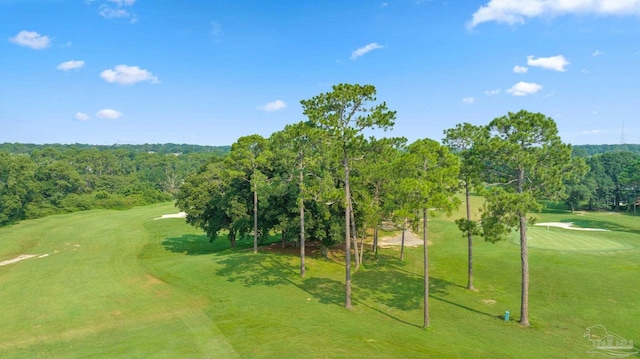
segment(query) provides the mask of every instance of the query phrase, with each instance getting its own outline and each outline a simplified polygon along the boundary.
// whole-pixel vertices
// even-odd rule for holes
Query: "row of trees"
[[[487,198],[481,221],[472,221],[470,216],[457,222],[469,238],[469,288],[473,288],[472,275],[472,235],[481,234],[489,241],[501,240],[513,227],[520,232],[522,267],[522,296],[521,323],[528,326],[528,259],[526,235],[527,214],[540,209],[539,199],[562,199],[565,182],[577,181],[587,171],[583,160],[571,157],[571,148],[560,141],[554,121],[543,115],[523,111],[495,119],[488,126],[459,125],[447,132],[444,145],[430,139],[422,139],[409,144],[402,138],[377,138],[364,136],[375,130],[392,128],[396,114],[384,104],[376,101],[374,86],[340,84],[331,91],[300,102],[308,121],[290,125],[266,138],[256,135],[243,137],[233,144],[229,156],[223,159],[215,158],[186,180],[178,195],[177,206],[187,213],[187,222],[204,229],[212,241],[224,230],[233,246],[237,237],[252,233],[255,253],[259,241],[275,231],[281,233],[283,243],[289,239],[300,245],[300,276],[305,276],[304,253],[306,238],[320,241],[324,247],[343,242],[345,250],[345,308],[351,308],[351,269],[358,270],[363,258],[363,241],[367,229],[373,229],[373,252],[377,254],[377,234],[383,220],[395,221],[403,229],[407,224],[422,229],[424,244],[424,327],[429,325],[428,298],[428,219],[434,213],[451,211],[460,204],[456,194],[464,187],[468,197],[471,190],[480,191]]]
[[[153,153],[121,148],[86,148],[75,145],[59,145],[55,146],[3,144],[4,151],[0,150],[0,225],[14,223],[23,219],[40,217],[45,215],[97,208],[119,209],[171,200],[187,174],[195,171],[207,161],[212,153],[167,154]],[[7,150],[18,150],[11,153]]]

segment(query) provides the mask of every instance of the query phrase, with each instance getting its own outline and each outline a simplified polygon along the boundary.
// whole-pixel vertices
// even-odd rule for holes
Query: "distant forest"
[[[638,153],[640,153],[640,144],[604,144],[602,145],[573,145],[574,155],[582,157],[591,156],[596,154],[600,154],[608,152],[619,151],[628,151]]]
[[[206,146],[179,144],[156,144],[100,146],[79,144],[67,145],[55,144],[47,145],[4,143],[0,145],[0,226],[26,219],[41,217],[46,215],[92,209],[125,209],[137,206],[172,200],[179,187],[188,174],[195,172],[213,157],[224,156],[229,152],[231,146]]]

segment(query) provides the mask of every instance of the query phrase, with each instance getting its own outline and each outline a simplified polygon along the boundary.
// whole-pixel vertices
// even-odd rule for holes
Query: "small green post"
[[[509,311],[505,311],[504,319],[505,321],[509,321],[510,314]]]

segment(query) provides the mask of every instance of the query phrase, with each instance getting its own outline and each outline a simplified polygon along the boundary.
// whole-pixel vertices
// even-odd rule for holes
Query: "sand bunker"
[[[15,258],[8,260],[7,260],[0,262],[0,266],[3,266],[14,263],[31,258],[35,257],[38,255],[28,254],[24,254],[26,255],[21,255]]]
[[[545,222],[543,223],[536,223],[535,226],[557,227],[567,229],[573,230],[590,231],[610,231],[606,229],[594,228],[589,228],[573,227],[573,222]]]
[[[162,217],[154,218],[154,220],[172,218],[186,218],[186,215],[188,215],[184,212],[178,212],[180,213],[171,214],[167,214],[160,216]]]
[[[383,247],[398,246],[402,244],[402,233],[394,236],[383,237],[379,238],[379,246]],[[406,247],[414,247],[423,245],[423,240],[417,236],[417,235],[410,231],[405,231],[405,241],[404,243]]]

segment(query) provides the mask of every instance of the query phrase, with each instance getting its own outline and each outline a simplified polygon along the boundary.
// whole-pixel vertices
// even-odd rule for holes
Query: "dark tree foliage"
[[[25,219],[41,217],[46,215],[98,208],[109,209],[122,209],[171,200],[188,174],[195,171],[220,148],[186,145],[131,145],[113,146],[6,144],[0,144],[0,226]]]

